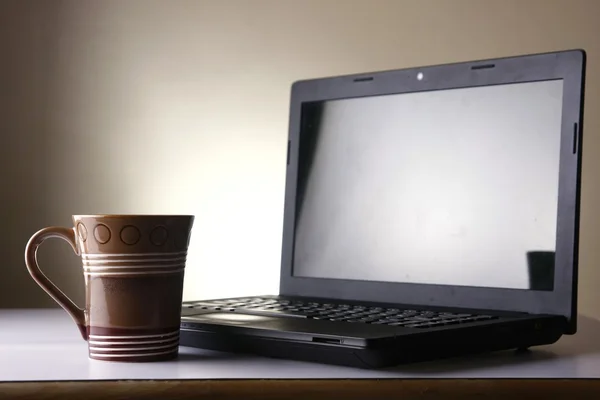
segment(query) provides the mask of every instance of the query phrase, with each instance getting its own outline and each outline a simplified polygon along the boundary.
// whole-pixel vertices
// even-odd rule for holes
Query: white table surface
[[[179,359],[173,361],[149,363],[120,363],[91,360],[87,357],[87,343],[81,339],[77,328],[66,313],[60,309],[47,310],[0,310],[0,381],[53,381],[158,379],[163,380],[201,379],[313,379],[380,378],[600,378],[600,321],[580,316],[578,333],[573,336],[565,336],[554,345],[539,347],[528,353],[520,354],[510,351],[464,358],[407,365],[383,370],[368,370],[216,352],[181,347]]]

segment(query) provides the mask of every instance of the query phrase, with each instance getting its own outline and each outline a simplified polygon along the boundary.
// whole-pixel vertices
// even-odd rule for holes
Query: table
[[[564,337],[554,345],[540,347],[526,353],[504,352],[402,366],[380,370],[368,370],[216,352],[182,347],[180,357],[173,361],[154,363],[115,363],[88,359],[86,344],[68,315],[60,309],[45,310],[0,310],[0,397],[21,398],[32,396],[39,398],[54,398],[63,394],[89,399],[129,395],[133,398],[157,398],[158,393],[180,398],[200,398],[204,395],[238,398],[277,398],[296,393],[299,397],[330,398],[334,392],[341,398],[382,398],[392,394],[414,395],[419,398],[433,398],[438,395],[454,395],[467,398],[485,393],[501,397],[532,393],[577,398],[577,394],[594,392],[600,397],[600,321],[581,316],[577,335]]]

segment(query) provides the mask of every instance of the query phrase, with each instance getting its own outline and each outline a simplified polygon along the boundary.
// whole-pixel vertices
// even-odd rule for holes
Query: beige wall
[[[53,306],[53,302],[30,280],[22,261],[23,246],[34,231],[50,224],[68,225],[72,213],[192,213],[197,214],[184,294],[186,298],[276,292],[278,278],[289,87],[295,79],[582,47],[588,51],[588,62],[581,240],[580,302],[582,313],[600,318],[600,276],[597,231],[600,226],[600,190],[600,115],[594,111],[600,107],[600,1],[508,0],[330,1],[3,1],[0,5],[0,130],[2,227],[0,278],[0,307]],[[39,257],[47,274],[79,302],[83,293],[81,270],[67,245],[59,242],[45,245]]]

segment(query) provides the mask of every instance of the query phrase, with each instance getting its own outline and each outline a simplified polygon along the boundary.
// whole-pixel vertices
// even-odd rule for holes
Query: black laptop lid
[[[562,52],[295,82],[292,90],[281,285],[281,294],[359,300],[503,310],[564,315],[571,319],[576,311],[576,280],[583,82],[585,58],[582,51]]]

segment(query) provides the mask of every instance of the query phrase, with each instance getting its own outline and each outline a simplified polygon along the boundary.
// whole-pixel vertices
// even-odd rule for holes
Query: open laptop
[[[286,179],[280,288],[278,295],[189,301],[183,302],[180,345],[366,368],[385,367],[407,362],[548,344],[576,331],[577,263],[585,52],[576,50],[299,81],[292,85]]]

